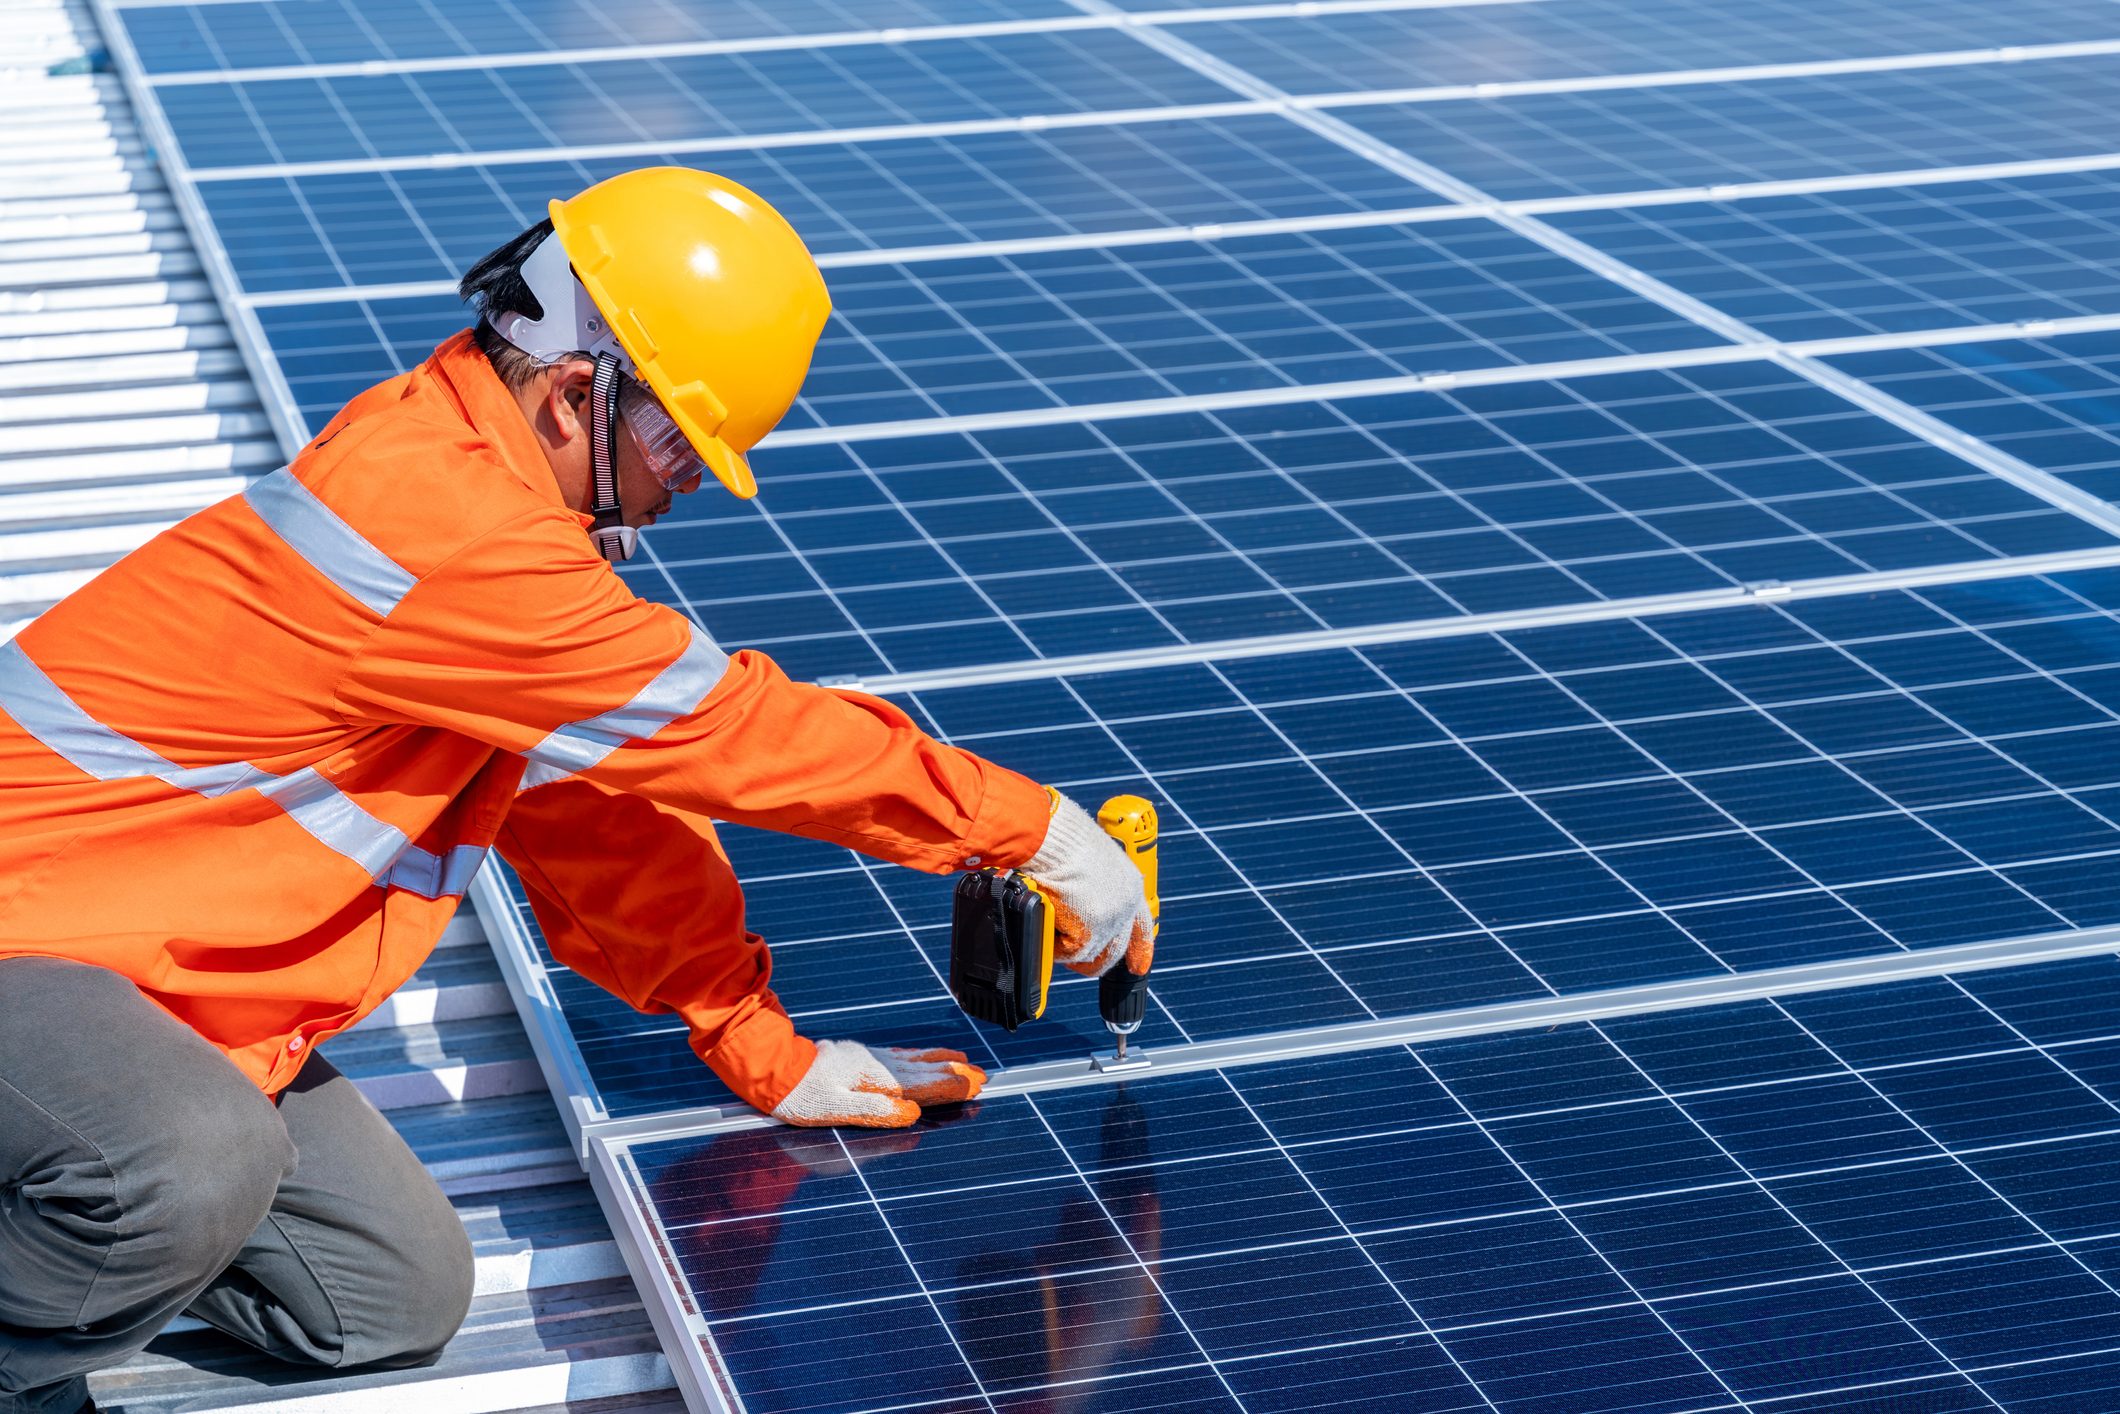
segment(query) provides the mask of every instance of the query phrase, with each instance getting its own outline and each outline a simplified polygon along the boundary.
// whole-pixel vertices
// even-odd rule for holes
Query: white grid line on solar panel
[[[1675,72],[2065,43],[2120,37],[2111,7],[2096,0],[2060,0],[2009,10],[1972,0],[1852,7],[1825,0],[1708,0],[1577,0],[1518,9],[1377,13],[1185,26],[1184,41],[1288,94],[1315,94],[1433,84],[1588,78],[1632,71]],[[1108,5],[1083,3],[1084,12],[1110,12]],[[1136,37],[1151,38],[1155,27],[1134,27]]]
[[[1874,1066],[1849,1055],[1845,1010],[1763,1004],[1488,1043],[1442,1043],[1376,1057],[1265,1067],[1177,1081],[1133,1080],[1119,1106],[1121,1146],[1107,1117],[1096,1158],[1084,1164],[1062,1136],[1089,1141],[1096,1097],[989,1104],[988,1128],[1052,1136],[1056,1157],[1012,1147],[999,1182],[962,1184],[946,1161],[900,1176],[894,1152],[857,1138],[842,1157],[871,1163],[889,1190],[723,1220],[704,1210],[721,1171],[772,1169],[819,1141],[808,1137],[724,1139],[725,1154],[686,1154],[683,1140],[631,1146],[645,1176],[639,1196],[662,1213],[719,1333],[826,1311],[888,1304],[888,1284],[834,1302],[783,1278],[746,1291],[743,1277],[715,1281],[697,1266],[702,1241],[771,1248],[779,1221],[862,1210],[908,1239],[930,1267],[992,1230],[975,1218],[941,1236],[936,1214],[979,1211],[982,1192],[1046,1218],[1035,1189],[1133,1177],[1155,1187],[1174,1177],[1181,1236],[1157,1244],[1158,1272],[1205,1319],[1222,1285],[1189,1281],[1187,1272],[1249,1254],[1271,1259],[1233,1289],[1282,1280],[1283,1296],[1356,1318],[1356,1331],[1279,1332],[1220,1347],[1230,1365],[1380,1340],[1377,1312],[1398,1304],[1351,1270],[1400,1271],[1442,1319],[1422,1323],[1446,1336],[1498,1330],[1535,1345],[1540,1319],[1613,1311],[1618,1293],[1680,1320],[1715,1297],[1771,1291],[1787,1295],[1852,1276],[1883,1283],[1914,1311],[1908,1329],[1949,1371],[2035,1367],[2050,1351],[1971,1350],[1970,1332],[1914,1283],[1999,1257],[2048,1252],[2114,1311],[2111,1281],[2080,1254],[2112,1236],[2009,1166],[2024,1151],[2072,1148],[2073,1173],[2110,1187],[2111,1102],[2060,1058],[1962,989],[1922,998],[1902,987],[1866,998],[1908,1033],[1947,1000],[2015,1039],[2009,1047]],[[1230,1173],[1271,1157],[1289,1166],[1272,1190],[1318,1193],[1308,1224],[1273,1221],[1249,1232],[1236,1212],[1202,1232],[1197,1171]],[[1669,1085],[1657,1070],[1695,1071],[1673,1037],[1705,1056],[1738,1030],[1775,1075],[1767,1082]],[[1075,1234],[1035,1276],[1054,1282],[1127,1267],[1139,1251]],[[1856,1379],[1844,1365],[1822,1378],[1810,1342],[1781,1372],[1839,1388],[1891,1388],[1907,1379]],[[1526,1268],[1446,1260],[1436,1243],[1454,1235],[1482,1249],[1525,1252]],[[944,1290],[1000,1297],[1023,1273],[958,1269]],[[1569,1260],[1526,1230],[1531,1218],[1572,1235],[1576,1280],[1556,1281]],[[1510,1108],[1509,1088],[1572,1100],[1603,1090],[1612,1100]],[[1142,1231],[1146,1205],[1117,1187],[1120,1230]],[[1421,1177],[1440,1161],[1463,1186],[1447,1200]],[[1376,1291],[1366,1311],[1330,1298],[1356,1281]],[[1433,1219],[1388,1210],[1392,1179]],[[1986,1142],[1958,1131],[1975,1123],[2033,1137]],[[1351,1259],[1321,1284],[1313,1258],[1329,1250]],[[1838,1210],[1835,1192],[1873,1198],[1881,1213]],[[1478,1134],[1477,1148],[1424,1149],[1422,1142]],[[1742,1392],[1767,1404],[1793,1396],[1770,1385]],[[2112,1206],[2101,1190],[2081,1203],[2099,1218]],[[1718,1345],[1733,1374],[1759,1372]],[[845,1290],[847,1268],[815,1275]],[[1989,1322],[1988,1337],[2011,1332],[2007,1318]],[[2096,1336],[2077,1334],[2074,1346],[2103,1349]],[[1808,1143],[1812,1164],[1789,1162]],[[1229,1340],[1229,1320],[1206,1329]],[[1157,1146],[1156,1128],[1181,1131]]]
[[[2111,506],[1822,362],[1773,349],[1767,357],[1919,437],[2098,525],[2120,524]],[[1771,347],[1771,341],[1757,329],[1537,219],[1495,210],[1494,219],[1499,225],[1679,315],[1742,345]],[[1488,194],[1327,114],[1298,114],[1296,120],[1455,201],[1492,204]],[[1131,30],[1137,40],[1237,92],[1261,99],[1285,99],[1288,95],[1248,71],[1234,67],[1193,44],[1158,30]],[[1084,10],[1110,9],[1108,0],[1070,0]]]
[[[2119,312],[2120,182],[2113,173],[2079,172],[2009,180],[1787,197],[1631,212],[1577,213],[1553,217],[1554,226],[1775,338],[1784,340],[1900,330],[1946,322],[2000,322]]]
[[[1722,69],[1651,72],[1571,79],[1449,85],[1260,99],[1161,104],[1154,107],[1032,113],[1016,116],[736,133],[705,137],[571,143],[549,146],[405,152],[395,155],[217,163],[192,174],[200,183],[266,177],[347,174],[421,165],[449,169],[473,162],[502,165],[535,162],[705,153],[901,137],[943,136],[1076,125],[1315,110],[1625,88],[1710,85],[1745,80],[2012,63],[2120,53],[2120,39],[1885,56],[1869,59],[1736,66]]]
[[[1498,211],[1529,216],[2093,172],[2120,167],[2120,152],[1962,167],[1512,201],[1494,207],[1454,206],[1299,126],[1273,118],[1175,122],[1140,133],[1127,125],[1108,125],[1125,171],[1070,150],[1075,134],[1095,139],[1096,128],[999,135],[986,154],[971,158],[952,141],[919,140],[912,167],[863,144],[756,154],[756,164],[720,162],[718,169],[766,195],[797,226],[825,270],[928,260],[1092,249],[1479,218]],[[481,186],[419,168],[327,178],[285,178],[206,184],[199,189],[244,284],[243,302],[255,307],[453,294],[459,270],[536,220],[518,212],[631,167],[629,162],[476,169]],[[1307,205],[1338,208],[1316,214],[1263,217],[1232,214]],[[516,202],[495,177],[510,174],[528,191]],[[1154,227],[1123,224],[1168,213],[1183,219]],[[1272,151],[1290,139],[1316,141],[1316,149]],[[1322,178],[1316,168],[1336,159],[1347,165]],[[1028,228],[1061,234],[983,235]],[[890,244],[939,235],[948,239],[927,244]],[[1426,195],[1429,205],[1396,205]]]
[[[902,14],[903,23],[875,23],[885,15],[841,16],[845,28],[804,31],[786,25],[789,6],[738,8],[746,21],[767,20],[748,34],[680,39],[651,38],[615,32],[635,17],[582,6],[605,30],[600,43],[554,43],[553,36],[533,34],[508,7],[454,18],[495,18],[527,43],[501,49],[464,33],[427,0],[380,15],[375,3],[299,6],[292,24],[285,4],[241,0],[262,14],[235,16],[226,7],[207,13],[175,14],[176,6],[157,7],[151,15],[117,0],[136,46],[149,56],[148,82],[157,87],[292,77],[320,78],[686,57],[885,43],[897,44],[1076,30],[1373,11],[1538,3],[1545,0],[1268,0],[1207,10],[1142,10],[1120,15],[1084,15],[1058,0],[1034,7],[1043,13],[942,22],[932,2],[919,5],[924,14]],[[657,36],[683,27],[705,37],[715,19],[672,6],[657,17]],[[307,21],[341,19],[360,33],[302,34]],[[958,0],[952,8],[993,16],[996,5]],[[408,7],[425,16],[425,33],[403,23]],[[317,38],[325,42],[321,55],[308,46]],[[272,26],[270,35],[257,32],[260,20]]]
[[[1576,603],[1606,602],[2110,547],[2112,538],[1760,365],[1686,377],[1672,373],[1356,403],[1099,424],[1066,434],[831,446],[809,454],[758,453],[774,505],[692,504],[642,539],[650,559],[624,572],[640,592],[685,607],[721,640],[766,648],[806,674],[863,676],[1313,632]],[[648,564],[669,575],[679,599],[637,582]]]
[[[667,144],[687,139],[791,128],[830,131],[876,125],[1018,117],[1042,109],[1075,114],[1227,101],[1226,90],[1111,29],[905,45],[876,45],[780,53],[325,80],[289,80],[164,89],[155,93],[191,168],[336,157],[400,158],[442,151],[469,153],[500,143],[548,150],[595,142]]]
[[[2103,677],[2047,672],[2004,645],[2079,634],[2110,643],[2108,616],[2024,621],[1981,632],[1924,609],[1944,628],[1834,640],[1802,629],[1804,647],[1687,659],[1716,682],[1714,704],[1678,712],[1622,707],[1667,674],[1549,672],[1519,649],[1444,689],[1394,686],[1354,696],[1294,683],[1345,662],[1368,681],[1378,654],[1182,676],[1129,674],[1127,693],[1213,688],[1215,702],[1178,713],[1104,709],[1065,685],[1078,722],[999,732],[951,728],[967,711],[1002,712],[955,694],[920,694],[913,704],[955,741],[1076,792],[1140,788],[1166,803],[1166,930],[1147,1045],[1168,1025],[1222,1037],[1633,982],[1965,941],[1969,924],[1991,938],[2046,933],[2113,917],[2109,889],[2084,894],[2085,863],[2115,857],[2094,729],[2111,714],[2070,690],[2071,712],[1973,740],[1982,718],[1965,704],[2086,683],[2110,697]],[[784,997],[800,1021],[893,1035],[916,1023],[1000,1061],[1034,1061],[1094,1045],[1084,984],[1062,982],[1044,1031],[1006,1039],[966,1031],[934,978],[941,887],[857,862],[820,870],[803,858],[832,852],[739,832],[729,845],[753,893],[752,925],[775,940]],[[683,1028],[633,1016],[583,983],[559,983],[563,1005],[613,1114],[657,1109],[656,1093],[705,1104],[704,1080],[666,1074]],[[2004,662],[1990,677],[1900,668],[1914,687],[1973,715],[1966,729],[1898,683],[1837,691],[1743,689],[1765,671],[1820,671],[1800,655],[1823,656],[1872,685],[1871,664],[1948,651],[1950,640]],[[1861,740],[1865,720],[1918,703],[1916,740]],[[1628,763],[1600,762],[1593,737],[1693,755],[1677,767],[1626,751]],[[1749,721],[1818,735],[1786,750],[1711,744],[1758,736]],[[1374,748],[1410,703],[1422,746]],[[1563,725],[1540,725],[1535,689],[1575,714]],[[1475,705],[1515,731],[1452,728]],[[2081,755],[2062,784],[2047,776],[2059,751]],[[1590,779],[1552,775],[1562,760],[1589,760]],[[1445,779],[1451,759],[1469,764],[1476,777]],[[1365,880],[1382,902],[1348,899]],[[2020,838],[2043,821],[2052,838]],[[645,1090],[627,1072],[654,1074]]]
[[[1835,364],[1946,421],[2032,462],[2078,488],[2108,500],[2120,499],[2120,414],[2113,399],[2120,395],[2120,342],[2109,336],[2080,335],[1971,345],[1948,353],[1839,359]]]
[[[1341,115],[1366,133],[1446,168],[1494,196],[1518,200],[1684,186],[1809,179],[1830,174],[1851,179],[1885,171],[1964,167],[2014,161],[2030,152],[2050,157],[2120,150],[2120,121],[2105,98],[2120,75],[2110,55],[2019,64],[1729,83],[1702,90],[1659,88],[1545,95],[1349,110]]]

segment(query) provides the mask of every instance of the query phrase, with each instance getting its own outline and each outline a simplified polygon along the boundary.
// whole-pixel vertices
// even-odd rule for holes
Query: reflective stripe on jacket
[[[770,989],[767,950],[743,929],[741,896],[707,817],[803,834],[931,872],[1027,859],[1045,831],[1047,796],[1029,780],[930,739],[889,703],[790,681],[763,655],[724,652],[679,613],[637,599],[591,548],[514,400],[464,333],[416,369],[358,396],[289,467],[164,532],[0,646],[0,953],[70,957],[120,971],[272,1093],[292,1080],[311,1046],[368,1014],[421,965],[490,846],[520,868],[557,957],[640,1008],[682,1014],[701,1057],[753,1104],[775,1104],[811,1060]]]

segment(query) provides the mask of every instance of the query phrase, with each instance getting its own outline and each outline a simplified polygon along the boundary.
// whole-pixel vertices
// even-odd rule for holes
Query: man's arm
[[[742,892],[707,818],[574,776],[526,789],[517,796],[496,845],[522,878],[549,947],[558,961],[644,1012],[677,1014],[687,1023],[692,1049],[732,1090],[760,1109],[771,1110],[797,1085],[815,1058],[815,1047],[796,1033],[770,987],[771,958],[762,939],[744,928]]]
[[[480,537],[430,573],[402,597],[363,647],[337,689],[349,720],[442,726],[530,758],[532,782],[573,775],[698,815],[808,836],[930,872],[1024,862],[1045,838],[1049,800],[1034,782],[929,737],[896,708],[878,699],[791,682],[764,654],[725,654],[680,614],[636,598],[591,551],[574,520],[555,508],[515,518]]]
[[[337,705],[350,723],[434,725],[527,757],[530,795],[572,778],[698,820],[710,818],[808,836],[929,872],[1038,862],[1039,875],[1057,888],[1065,960],[1096,973],[1112,965],[1149,926],[1140,877],[1118,846],[1079,819],[1075,831],[1050,829],[1061,801],[1025,777],[929,737],[901,710],[877,698],[791,682],[767,656],[744,651],[730,657],[680,614],[637,599],[590,550],[574,518],[555,508],[523,514],[477,538],[401,594],[336,686]],[[767,1104],[793,1060],[761,1039],[759,1048],[781,1058],[733,1089],[792,1124],[909,1124],[922,1106],[974,1095],[985,1076],[954,1052],[902,1051],[836,1043],[817,1052],[800,1082]],[[735,983],[685,972],[611,988],[676,1004]],[[737,1037],[788,1026],[762,1002],[741,1016],[721,1017],[710,1063]],[[639,869],[581,836],[561,847],[599,849],[598,867],[620,873]],[[717,963],[680,954],[656,965],[710,971]]]

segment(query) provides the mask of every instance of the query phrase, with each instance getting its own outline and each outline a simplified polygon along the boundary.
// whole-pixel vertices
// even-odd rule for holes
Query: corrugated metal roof
[[[96,25],[84,6],[52,0],[12,0],[0,14],[0,448],[0,638],[161,529],[280,464],[283,454],[117,78],[101,72]],[[653,1331],[563,1130],[476,915],[467,907],[414,981],[325,1052],[389,1117],[457,1205],[478,1256],[477,1296],[463,1331],[431,1369],[325,1375],[277,1364],[193,1322],[178,1322],[137,1359],[92,1380],[103,1408],[128,1414],[211,1411],[460,1414],[672,1414],[682,1408]]]
[[[49,0],[20,0],[0,15],[0,255],[0,635],[174,521],[241,488],[245,477],[278,464],[280,451],[158,171],[142,141],[117,78],[97,71],[101,47],[86,7]]]

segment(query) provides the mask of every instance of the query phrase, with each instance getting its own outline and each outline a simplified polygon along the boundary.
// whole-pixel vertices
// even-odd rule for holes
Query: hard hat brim
[[[752,499],[757,493],[756,481],[746,457],[735,452],[717,437],[693,437],[689,428],[685,431],[704,463],[726,489],[740,499]]]

